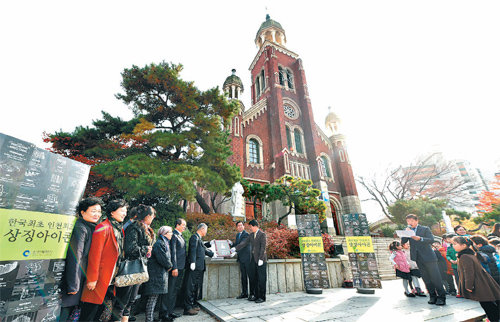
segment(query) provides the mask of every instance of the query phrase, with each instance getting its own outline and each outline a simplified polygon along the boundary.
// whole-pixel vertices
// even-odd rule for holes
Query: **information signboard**
[[[316,288],[329,288],[330,286],[328,276],[328,271],[326,263],[322,238],[318,215],[316,214],[307,214],[303,215],[296,215],[296,221],[299,234],[299,243],[301,254],[303,271],[304,283],[306,290]]]
[[[75,220],[75,209],[84,191],[90,170],[89,166],[36,147],[32,144],[0,133],[0,321],[57,321],[60,309],[60,291],[59,286],[63,273],[67,248]]]
[[[343,217],[344,228],[346,239],[349,260],[353,277],[353,287],[358,288],[381,288],[381,282],[371,237],[370,235],[368,223],[365,214],[344,214]]]

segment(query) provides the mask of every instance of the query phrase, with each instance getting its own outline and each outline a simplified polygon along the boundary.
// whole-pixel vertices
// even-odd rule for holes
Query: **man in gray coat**
[[[266,235],[263,231],[259,229],[259,223],[255,220],[251,220],[249,223],[251,231],[250,237],[230,250],[237,252],[245,248],[249,243],[251,246],[251,255],[249,269],[250,291],[249,301],[255,301],[255,303],[261,303],[266,301],[267,264],[267,250],[266,252],[267,239]]]

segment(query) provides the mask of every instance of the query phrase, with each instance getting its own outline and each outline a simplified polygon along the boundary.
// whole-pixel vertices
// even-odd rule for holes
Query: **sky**
[[[92,120],[99,119],[101,110],[126,118],[132,117],[130,110],[113,96],[120,91],[121,72],[126,68],[164,61],[183,64],[182,79],[193,81],[200,90],[220,86],[235,67],[244,84],[243,103],[250,108],[250,64],[257,53],[254,38],[267,13],[284,27],[287,38],[287,47],[302,58],[316,122],[323,127],[329,105],[341,119],[355,175],[370,176],[393,166],[406,163],[437,146],[449,158],[465,159],[489,176],[500,168],[499,130],[500,108],[500,1],[361,1],[124,1],[29,1],[5,1],[0,4],[0,132],[43,146],[42,132],[71,131],[78,125],[91,125]],[[373,204],[363,203],[363,209],[372,220],[382,214]],[[362,199],[367,196],[358,185]]]

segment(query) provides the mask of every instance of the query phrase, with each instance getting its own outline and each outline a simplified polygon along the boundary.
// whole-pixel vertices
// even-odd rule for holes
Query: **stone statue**
[[[243,209],[244,203],[244,199],[242,195],[244,191],[244,190],[240,182],[236,182],[232,188],[231,193],[232,191],[231,198],[231,212],[232,216],[239,217],[240,217],[244,216]]]

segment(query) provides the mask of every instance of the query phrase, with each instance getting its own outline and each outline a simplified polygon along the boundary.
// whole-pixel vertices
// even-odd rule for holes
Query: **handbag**
[[[140,257],[138,259],[132,260],[125,260],[120,263],[116,277],[114,282],[115,286],[120,287],[130,286],[134,285],[141,284],[148,281],[149,277],[146,263],[144,258]]]

